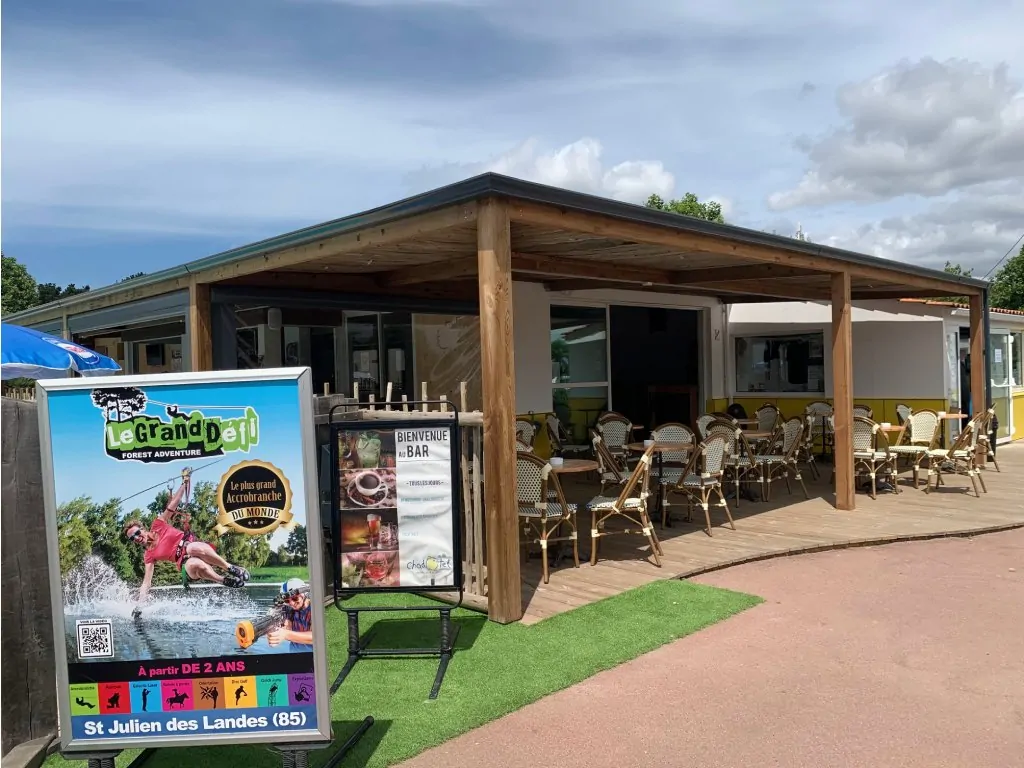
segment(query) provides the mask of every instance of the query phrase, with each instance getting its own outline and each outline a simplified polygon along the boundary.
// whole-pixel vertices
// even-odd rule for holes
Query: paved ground
[[[950,539],[838,551],[763,562],[708,575],[701,582],[762,595],[767,602],[743,614],[543,700],[406,762],[408,768],[485,765],[489,768],[531,765],[591,768],[632,766],[699,767],[783,766],[787,768],[865,766],[1000,768],[1024,767],[1024,529],[970,539]]]

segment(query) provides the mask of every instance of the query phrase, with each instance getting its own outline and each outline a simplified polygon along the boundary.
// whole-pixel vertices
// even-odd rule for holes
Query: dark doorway
[[[613,408],[637,424],[642,424],[647,432],[653,427],[668,422],[680,422],[693,428],[701,410],[699,402],[701,366],[699,335],[699,310],[689,310],[621,306],[610,306],[611,383]]]

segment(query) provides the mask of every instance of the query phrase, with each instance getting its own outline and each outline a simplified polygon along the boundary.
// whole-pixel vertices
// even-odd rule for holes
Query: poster
[[[458,549],[458,466],[453,456],[457,433],[454,419],[429,421],[418,420],[396,426],[395,422],[337,426],[333,434],[336,467],[335,506],[340,545],[340,588],[347,590],[456,590],[461,582],[461,564]]]
[[[40,381],[40,418],[53,596],[62,748],[66,751],[205,743],[326,741],[330,733],[324,645],[321,542],[312,441],[312,397],[308,369],[274,370]]]

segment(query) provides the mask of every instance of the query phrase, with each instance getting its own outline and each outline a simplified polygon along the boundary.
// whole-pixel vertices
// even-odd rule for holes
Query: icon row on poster
[[[78,683],[69,686],[71,714],[75,716],[87,715],[134,714],[221,709],[312,706],[315,701],[314,675],[310,674],[284,674],[171,680],[101,683]]]

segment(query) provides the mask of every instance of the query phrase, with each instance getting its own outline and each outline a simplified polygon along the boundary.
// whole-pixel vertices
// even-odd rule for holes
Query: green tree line
[[[125,539],[122,529],[127,519],[139,519],[148,527],[165,508],[170,496],[168,490],[159,493],[146,509],[134,509],[125,515],[117,498],[99,504],[85,495],[60,506],[58,510],[58,535],[62,576],[77,567],[90,555],[98,556],[115,570],[120,578],[130,584],[138,584],[142,579],[144,568],[142,547]],[[178,508],[190,516],[191,531],[200,539],[214,544],[224,558],[251,571],[266,566],[289,564],[304,565],[307,561],[306,528],[299,526],[289,533],[288,542],[275,552],[271,550],[268,536],[248,536],[238,533],[229,533],[218,536],[215,531],[217,513],[216,484],[202,481],[193,487],[191,500]],[[180,584],[180,577],[174,565],[166,562],[158,562],[154,570],[154,585]],[[183,523],[180,517],[172,523],[180,528]]]

